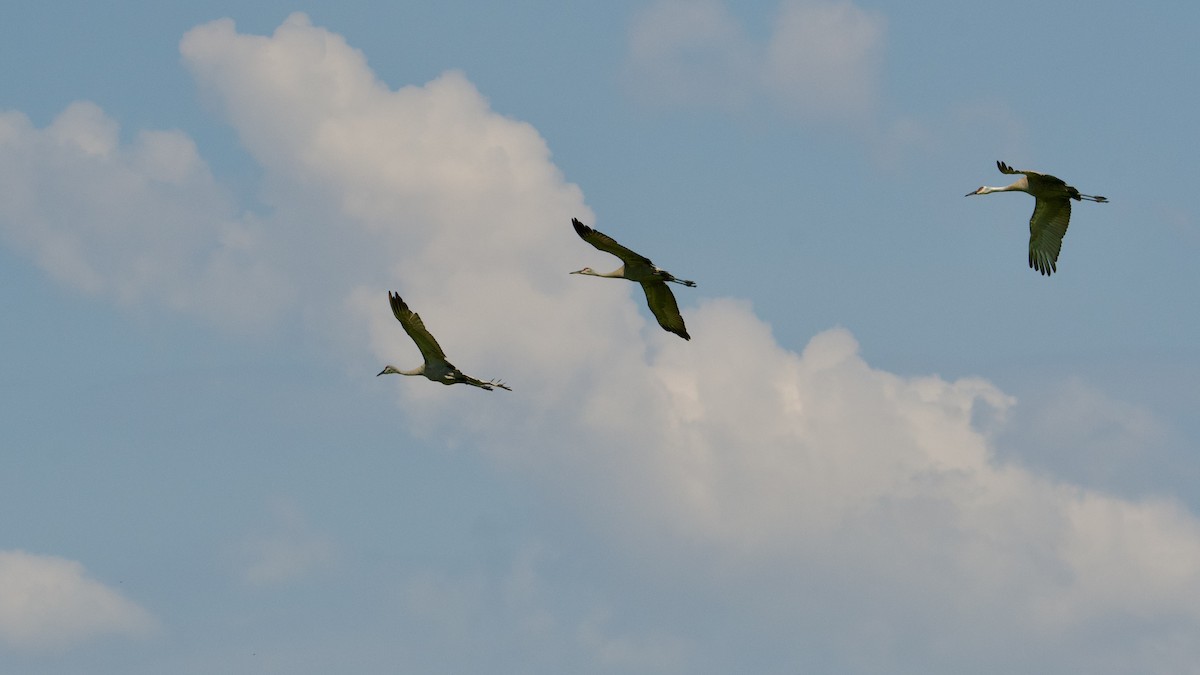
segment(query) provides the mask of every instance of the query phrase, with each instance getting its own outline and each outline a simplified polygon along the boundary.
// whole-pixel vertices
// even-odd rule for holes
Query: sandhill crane
[[[599,273],[588,267],[570,273],[610,278],[622,278],[641,283],[650,309],[663,329],[678,335],[686,340],[691,340],[675,299],[666,282],[676,283],[691,287],[697,286],[693,281],[680,279],[656,266],[647,258],[623,246],[610,237],[587,226],[574,217],[571,224],[581,238],[596,248],[614,255],[622,260],[624,264],[613,272]]]
[[[376,376],[387,374],[397,374],[413,376],[419,375],[436,382],[448,385],[461,383],[478,387],[490,391],[495,387],[511,391],[502,381],[496,380],[483,381],[466,375],[446,360],[445,354],[434,338],[424,325],[418,314],[410,310],[398,294],[389,291],[389,301],[393,312],[407,333],[416,344],[425,361],[422,365],[410,370],[401,370],[389,364]]]
[[[1031,171],[1014,170],[1003,162],[997,161],[998,170],[1005,174],[1024,174],[1012,184],[1004,187],[981,187],[965,196],[1010,191],[1023,191],[1035,197],[1035,208],[1030,220],[1029,266],[1047,276],[1056,271],[1056,262],[1060,253],[1062,240],[1067,230],[1071,213],[1070,200],[1086,200],[1103,203],[1108,201],[1106,197],[1083,194],[1057,177]]]

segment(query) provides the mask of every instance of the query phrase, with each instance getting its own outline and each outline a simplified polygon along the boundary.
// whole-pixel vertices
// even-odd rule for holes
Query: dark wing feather
[[[425,326],[418,314],[410,310],[398,294],[389,291],[389,299],[392,310],[406,332],[418,347],[425,361],[437,360],[446,361],[445,353]]]
[[[641,284],[646,296],[648,306],[663,329],[676,334],[686,340],[690,340],[690,336],[687,331],[675,298],[667,283],[663,281],[648,281]]]
[[[1034,212],[1030,218],[1029,266],[1045,275],[1049,275],[1056,271],[1056,262],[1059,256],[1063,239],[1067,230],[1071,213],[1070,199],[1064,198],[1059,199],[1037,199]]]
[[[1036,193],[1038,187],[1042,187],[1046,189],[1055,188],[1068,189],[1065,181],[1051,175],[1028,170],[1020,170],[1014,169],[1003,162],[997,161],[998,170],[1005,174],[1024,174],[1029,180],[1031,186]]]
[[[1015,169],[1001,161],[997,161],[997,167],[1001,173],[1012,175],[1013,174],[1022,174],[1029,177],[1050,178],[1054,180],[1059,180],[1051,176],[1032,171]]]
[[[652,266],[651,260],[623,246],[610,237],[592,228],[573,218],[572,223],[577,234],[584,240],[599,250],[615,255],[626,263],[640,263],[645,265]]]

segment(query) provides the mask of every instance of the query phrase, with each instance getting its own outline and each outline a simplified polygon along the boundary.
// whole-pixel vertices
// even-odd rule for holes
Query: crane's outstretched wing
[[[1024,170],[1018,170],[1013,168],[1002,161],[997,161],[997,166],[1000,172],[1006,174],[1023,174],[1027,176],[1044,176],[1044,174],[1032,171]]]
[[[653,265],[649,259],[623,246],[610,237],[584,224],[577,219],[573,218],[572,223],[577,234],[584,240],[599,250],[613,254],[628,264],[633,263],[640,263],[652,267]]]
[[[410,310],[406,304],[397,293],[389,292],[389,299],[392,310],[406,332],[418,347],[426,364],[436,360],[446,362],[445,354],[432,335],[426,328],[418,314]]]
[[[1036,185],[1035,181],[1039,182],[1047,188],[1056,187],[1067,189],[1065,181],[1051,175],[1028,170],[1018,170],[1013,168],[1001,161],[997,161],[997,166],[1001,173],[1008,174],[1023,174],[1029,179],[1032,185]]]
[[[1069,198],[1053,199],[1038,198],[1030,222],[1029,266],[1045,275],[1049,275],[1056,271],[1056,262],[1059,256],[1063,239],[1067,230],[1071,213],[1071,207]]]
[[[649,281],[640,283],[646,296],[648,306],[663,329],[678,335],[686,340],[690,340],[690,336],[687,331],[675,298],[667,283],[663,281]]]

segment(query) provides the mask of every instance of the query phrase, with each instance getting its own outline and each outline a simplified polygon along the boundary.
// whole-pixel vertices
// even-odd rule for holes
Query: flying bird
[[[389,291],[389,300],[393,313],[420,351],[424,360],[422,365],[410,370],[401,370],[389,364],[377,375],[394,374],[413,376],[419,375],[436,382],[448,385],[463,383],[491,391],[495,387],[511,391],[509,387],[499,380],[484,381],[466,375],[447,360],[443,351],[426,327],[418,314],[410,310],[398,294]]]
[[[687,340],[691,340],[676,301],[667,283],[676,283],[689,287],[696,287],[695,281],[679,279],[670,273],[654,265],[651,260],[623,246],[610,237],[587,226],[573,217],[572,226],[581,238],[596,248],[620,258],[624,264],[613,272],[599,273],[588,267],[570,273],[609,278],[622,278],[640,283],[646,296],[648,306],[662,328]]]
[[[1002,187],[981,187],[965,196],[1011,191],[1023,191],[1035,197],[1035,208],[1030,220],[1029,266],[1047,276],[1056,271],[1056,264],[1061,248],[1062,240],[1067,230],[1071,213],[1071,200],[1086,200],[1102,203],[1109,201],[1105,197],[1083,194],[1057,177],[1031,171],[1014,170],[1003,162],[997,161],[998,170],[1005,174],[1023,174],[1013,184]]]

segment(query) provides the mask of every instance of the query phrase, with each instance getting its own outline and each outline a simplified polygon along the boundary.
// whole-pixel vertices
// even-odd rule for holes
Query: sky
[[[0,672],[175,673],[1055,673],[1200,672],[1200,352],[1196,347],[1200,214],[1189,196],[1195,172],[1199,8],[1167,4],[1022,2],[983,12],[946,2],[648,0],[595,3],[123,2],[24,3],[0,21],[0,417]],[[1021,193],[963,198],[980,185],[1006,185],[994,162],[1053,174],[1109,204],[1078,203],[1053,277],[1027,268],[1027,223],[1034,201]],[[692,340],[661,331],[636,284],[567,274],[619,263],[575,236],[576,217],[699,286],[674,288]],[[507,381],[512,393],[377,374],[386,363],[410,369],[421,357],[387,307],[387,291],[399,292],[465,373]]]

